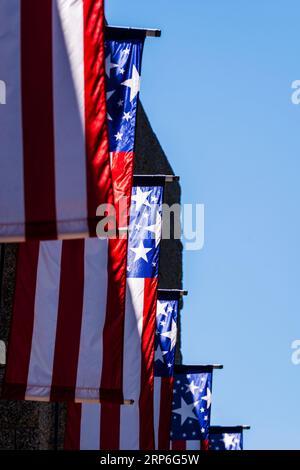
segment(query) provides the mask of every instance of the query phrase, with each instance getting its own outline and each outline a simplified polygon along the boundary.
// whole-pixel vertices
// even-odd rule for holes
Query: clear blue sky
[[[150,0],[107,0],[106,14],[110,24],[161,28],[163,33],[161,39],[148,39],[144,53],[141,97],[153,127],[175,171],[181,178],[183,203],[205,203],[205,246],[201,252],[184,252],[184,287],[190,291],[183,310],[183,354],[185,363],[222,362],[225,370],[215,372],[212,424],[251,424],[252,430],[245,435],[245,447],[249,449],[300,449],[300,366],[292,365],[290,343],[300,337],[300,221],[299,212],[300,190],[300,107],[291,104],[291,82],[300,78],[300,0]]]

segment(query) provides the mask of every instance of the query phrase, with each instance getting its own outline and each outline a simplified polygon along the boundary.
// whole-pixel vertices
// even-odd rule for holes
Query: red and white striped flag
[[[106,101],[105,97],[104,0],[0,0],[0,79],[5,91],[5,104],[0,105],[0,241],[23,241],[27,239],[57,239],[95,236],[96,209],[101,203],[113,202],[112,180],[109,159]]]
[[[133,188],[132,199],[129,244],[128,248],[126,302],[124,331],[123,382],[124,395],[135,401],[132,405],[117,405],[104,403],[100,406],[84,403],[83,405],[69,404],[65,444],[65,449],[123,450],[154,449],[154,405],[153,401],[154,383],[154,349],[159,253],[161,230],[161,206],[162,202],[164,178],[151,178],[141,177],[137,186]]]
[[[27,242],[19,246],[14,307],[3,396],[10,399],[93,401],[113,401],[119,403],[123,401],[123,357],[124,334],[127,345],[127,335],[133,335],[129,329],[124,332],[127,238],[106,240],[95,239],[40,242]],[[144,33],[131,40],[130,33],[126,38],[106,39],[106,61],[115,63],[119,60],[123,73],[107,68],[108,80],[109,97],[110,127],[110,149],[112,153],[112,171],[116,206],[122,197],[126,197],[128,207],[130,201],[134,155],[133,151],[138,94],[131,100],[130,77],[135,70],[140,74]],[[114,138],[113,126],[121,128],[124,139],[120,142]],[[123,120],[123,114],[130,108],[130,120]],[[130,82],[124,87],[124,80]]]
[[[77,240],[40,242],[32,241],[20,244],[18,250],[14,305],[6,371],[2,394],[9,399],[26,399],[45,401],[53,400],[96,401],[104,400],[123,402],[121,367],[122,361],[123,326],[125,305],[127,239],[100,239],[94,238]],[[132,190],[129,179],[124,179],[123,186],[115,184],[120,194],[128,194]],[[116,180],[121,158],[119,154],[116,168],[112,167]]]
[[[140,436],[144,435],[143,442],[147,439],[149,447],[154,433],[154,445],[153,449],[166,450],[170,449],[170,428],[173,387],[173,373],[177,332],[176,328],[179,299],[182,291],[176,290],[159,290],[156,315],[156,324],[154,376],[153,400],[154,412],[148,408],[148,421],[145,429],[139,429],[134,423],[132,416],[137,413],[134,405],[117,407],[113,405],[91,405],[87,404],[79,405],[69,404],[68,409],[65,443],[66,448],[70,450],[95,450],[102,449],[111,450],[113,446],[117,449],[141,449]],[[113,439],[117,432],[121,440],[117,443]],[[121,408],[123,416],[118,413]],[[118,422],[114,421],[117,414]]]

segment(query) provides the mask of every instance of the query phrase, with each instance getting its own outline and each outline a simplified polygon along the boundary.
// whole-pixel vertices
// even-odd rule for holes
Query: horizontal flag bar
[[[210,426],[210,433],[212,434],[231,433],[236,433],[240,432],[244,430],[249,430],[251,427],[248,425],[241,425],[227,426],[223,426],[220,425],[216,426]]]
[[[198,373],[211,371],[215,369],[223,369],[223,365],[219,364],[215,364],[197,365],[193,365],[177,364],[176,366],[175,364],[174,372],[178,374],[191,373]]]
[[[105,29],[106,37],[108,39],[138,39],[148,37],[161,37],[161,29],[141,28],[137,28],[118,26],[113,26],[107,25]]]
[[[75,399],[75,403],[83,403],[96,404],[107,403],[107,401],[91,400],[87,400]],[[133,399],[127,400],[129,399],[125,399],[122,403],[119,404],[124,405],[133,405],[134,401]]]
[[[140,185],[149,186],[162,185],[165,183],[169,183],[175,181],[179,181],[179,176],[171,175],[160,175],[156,174],[158,175],[134,175],[133,181],[133,185]]]
[[[158,289],[158,299],[161,300],[166,300],[179,299],[180,297],[188,295],[188,291],[187,290],[173,289]]]

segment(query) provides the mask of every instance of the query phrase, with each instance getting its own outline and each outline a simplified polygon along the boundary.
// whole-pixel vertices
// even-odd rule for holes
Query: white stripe
[[[55,148],[55,170],[57,223],[59,235],[77,232],[83,234],[88,233],[87,220],[86,159],[84,125],[85,121],[84,104],[84,57],[83,4],[82,0],[54,0],[53,5],[53,73]]]
[[[81,330],[80,345],[76,387],[76,399],[99,399],[99,391],[101,379],[103,356],[103,330],[106,316],[107,294],[107,286],[108,282],[107,273],[108,241],[96,239],[85,239],[84,266],[84,282],[83,305],[83,312]]]
[[[0,80],[5,81],[6,95],[6,104],[0,105],[0,142],[1,148],[0,171],[0,238],[7,241],[12,237],[14,241],[24,240],[25,234],[24,223],[25,219],[24,196],[23,154],[21,96],[20,45],[20,0],[0,0]]]
[[[198,440],[187,440],[186,443],[186,450],[200,450],[200,441]]]
[[[161,377],[154,377],[154,427],[155,447],[155,449],[158,449],[159,427],[160,417],[160,411],[161,391]]]
[[[134,399],[134,405],[128,406],[121,406],[120,423],[120,449],[124,450],[129,449],[134,450],[139,448],[139,402],[141,375],[141,342],[143,322],[144,296],[144,279],[134,278],[128,278],[126,288],[126,301],[125,314],[124,337],[123,379],[123,387],[124,397],[130,399]]]
[[[50,389],[52,382],[52,373],[55,348],[56,332],[58,308],[59,296],[62,241],[53,241],[49,242],[40,242],[35,299],[35,304],[33,332],[28,378],[28,384],[26,392],[26,397],[31,397],[36,396],[41,398],[50,397]]]
[[[101,407],[99,404],[83,404],[82,407],[81,417],[80,440],[80,450],[99,450],[100,446],[100,429]]]
[[[120,450],[139,450],[140,445],[139,442],[139,405],[138,401],[131,405],[121,405],[120,422],[121,420],[120,433]],[[150,429],[149,432],[153,432]]]
[[[126,288],[125,324],[124,325],[124,348],[123,371],[123,385],[124,397],[127,399],[139,400],[141,376],[141,343],[143,324],[144,296],[144,279],[136,278],[128,278]]]

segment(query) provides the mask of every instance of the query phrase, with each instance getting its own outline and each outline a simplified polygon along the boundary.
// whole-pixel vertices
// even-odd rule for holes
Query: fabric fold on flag
[[[0,137],[1,145],[0,170],[0,242],[8,242],[30,240],[43,240],[96,237],[96,209],[100,204],[113,203],[112,175],[110,166],[105,83],[104,18],[104,0],[0,0],[0,76],[7,89],[6,104],[0,107]]]
[[[7,399],[25,399],[50,401],[106,401],[120,403],[132,397],[123,396],[123,370],[127,249],[128,239],[120,237],[113,239],[94,239],[40,242],[32,241],[22,243],[19,247],[12,322],[5,379],[2,394]],[[135,131],[138,94],[130,101],[131,88],[123,83],[131,78],[134,68],[140,73],[144,38],[132,40],[106,40],[106,63],[109,56],[115,65],[120,60],[121,74],[118,66],[106,70],[107,86],[118,98],[119,105],[108,102],[108,108],[115,129],[122,129],[124,140],[115,140],[117,131],[110,128],[110,144],[113,185],[116,206],[125,198],[125,210],[117,220],[118,224],[128,227],[128,211],[132,189]],[[131,118],[127,120],[122,117],[130,110]]]
[[[243,450],[243,426],[211,426],[209,436],[209,450],[215,451],[238,450]]]
[[[212,366],[198,366],[176,365],[174,372],[174,380],[172,410],[171,425],[171,449],[184,450],[192,447],[186,447],[192,445],[198,446],[201,441],[201,450],[208,450],[209,442],[209,432],[211,411],[212,389]],[[190,444],[192,440],[196,444]]]
[[[131,202],[129,240],[128,245],[126,302],[124,328],[123,381],[123,393],[134,400],[133,405],[119,405],[103,403],[99,407],[85,403],[79,407],[75,404],[69,404],[65,444],[65,449],[125,450],[154,449],[154,404],[153,400],[154,382],[154,354],[155,324],[161,231],[162,206],[164,187],[164,177],[150,178],[151,186],[147,177],[140,177],[134,180]]]

